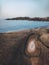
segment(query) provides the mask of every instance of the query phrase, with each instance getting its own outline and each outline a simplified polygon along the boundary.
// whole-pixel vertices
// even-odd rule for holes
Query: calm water
[[[37,28],[40,27],[38,28],[44,27],[48,27],[49,26],[49,22],[43,22],[41,21],[42,22],[37,21],[39,22],[35,21],[37,22],[32,21],[28,21],[24,20],[26,21],[22,20],[8,20],[10,21],[6,20],[1,20],[0,18],[0,34],[2,32],[3,34],[3,32],[16,31],[20,30],[29,29]]]

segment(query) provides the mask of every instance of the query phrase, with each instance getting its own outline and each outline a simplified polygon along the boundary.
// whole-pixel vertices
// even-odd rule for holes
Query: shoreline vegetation
[[[44,18],[36,17],[32,18],[28,17],[18,17],[14,18],[8,18],[5,20],[23,20],[34,21],[49,21],[49,17],[42,17]]]

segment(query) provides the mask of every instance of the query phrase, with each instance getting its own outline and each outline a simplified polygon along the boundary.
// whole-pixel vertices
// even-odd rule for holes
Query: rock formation
[[[49,17],[42,18],[38,17],[31,18],[29,17],[17,17],[15,18],[8,18],[5,20],[24,20],[35,21],[49,21]]]
[[[4,33],[0,33],[0,65],[49,65],[49,28],[39,28],[41,29],[37,28],[39,29],[28,30],[17,32]],[[35,40],[33,43],[33,45],[31,49],[31,50],[34,49],[36,49],[30,52],[27,50],[27,48],[30,49],[28,46],[28,44],[30,44],[31,39],[32,41]],[[35,48],[33,47],[35,44]]]

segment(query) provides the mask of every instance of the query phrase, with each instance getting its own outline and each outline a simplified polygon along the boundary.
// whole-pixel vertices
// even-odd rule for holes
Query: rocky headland
[[[32,18],[28,17],[18,17],[14,18],[8,18],[5,20],[24,20],[35,21],[49,21],[49,17],[44,17],[46,18],[42,17],[44,18],[36,17]]]

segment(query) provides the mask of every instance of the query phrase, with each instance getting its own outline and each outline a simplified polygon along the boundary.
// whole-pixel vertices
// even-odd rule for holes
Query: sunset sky
[[[19,16],[23,17],[25,16],[32,17],[48,17],[49,15],[49,0],[0,0],[0,18],[4,18],[17,17],[21,17]]]

